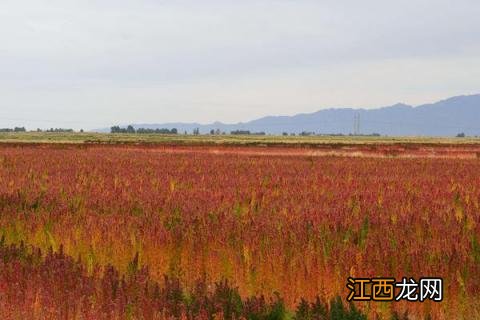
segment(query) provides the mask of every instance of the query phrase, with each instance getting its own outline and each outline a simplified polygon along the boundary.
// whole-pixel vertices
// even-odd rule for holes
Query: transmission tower
[[[353,131],[354,135],[359,135],[360,133],[360,115],[357,111],[354,116],[354,126]]]

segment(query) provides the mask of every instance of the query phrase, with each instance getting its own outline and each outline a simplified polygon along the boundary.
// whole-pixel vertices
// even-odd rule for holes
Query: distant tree
[[[128,125],[126,130],[128,134],[129,133],[134,133],[136,132],[133,126],[132,125]]]
[[[137,130],[136,128],[136,133],[141,134],[177,134],[178,132],[176,128],[169,129],[167,128],[158,128],[154,129],[148,128],[138,128]]]
[[[465,137],[465,133],[461,132],[463,133],[458,133],[456,136],[456,137],[461,138]]]
[[[211,135],[214,135],[215,134],[215,130],[213,129],[211,129],[210,132]]]
[[[288,133],[287,132],[283,132],[282,135],[284,136],[288,136]]]
[[[61,133],[74,132],[74,130],[70,128],[51,128],[49,129],[48,129],[44,132]],[[43,132],[39,129],[37,129],[38,132]],[[41,131],[38,131],[39,130]]]
[[[310,136],[316,134],[313,132],[303,131],[299,134],[302,136]]]
[[[233,135],[249,135],[251,134],[249,130],[233,130],[235,131],[231,131],[230,134]]]
[[[85,131],[82,129],[80,129],[80,133],[83,133]]]
[[[200,133],[199,128],[194,128],[193,131],[194,136],[195,135],[199,135]]]

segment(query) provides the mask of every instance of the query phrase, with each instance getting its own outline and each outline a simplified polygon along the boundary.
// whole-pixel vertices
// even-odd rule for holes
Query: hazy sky
[[[51,127],[97,128],[114,124],[186,121],[211,122],[217,120],[227,122],[243,121],[266,115],[311,112],[330,106],[351,106],[374,107],[403,102],[416,105],[460,94],[480,93],[480,1],[476,0],[362,0],[337,1],[281,0],[225,0],[221,1],[205,0],[77,0],[0,0],[0,127],[24,125],[30,128]]]

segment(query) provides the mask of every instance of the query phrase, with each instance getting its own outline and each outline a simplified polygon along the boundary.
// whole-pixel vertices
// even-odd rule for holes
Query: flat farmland
[[[0,143],[0,317],[7,319],[363,319],[363,315],[373,319],[443,319],[475,319],[480,317],[480,146],[473,141],[457,144],[452,142],[348,143],[339,144],[249,146],[241,145],[136,144],[52,143]],[[427,277],[442,277],[444,284],[443,302],[355,302],[350,307],[345,300],[349,292],[346,286],[348,277]]]

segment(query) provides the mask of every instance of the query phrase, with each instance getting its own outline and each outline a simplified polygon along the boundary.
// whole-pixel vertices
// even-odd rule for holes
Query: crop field
[[[404,142],[400,144],[355,144],[344,146],[326,145],[314,148],[287,146],[264,147],[220,145],[80,144],[0,143],[0,319],[480,319],[480,144],[431,143],[414,145]],[[347,302],[347,277],[369,278],[378,277],[428,277],[443,278],[443,302]]]
[[[377,136],[336,136],[322,135],[300,136],[250,135],[189,135],[178,134],[174,135],[162,134],[113,134],[89,132],[80,133],[58,132],[0,132],[0,142],[19,143],[75,143],[98,144],[161,144],[190,145],[225,145],[274,146],[279,145],[297,147],[322,146],[335,146],[348,144],[353,145],[399,144],[418,145],[459,145],[480,144],[480,137],[465,137],[461,138],[449,137],[399,137]]]

